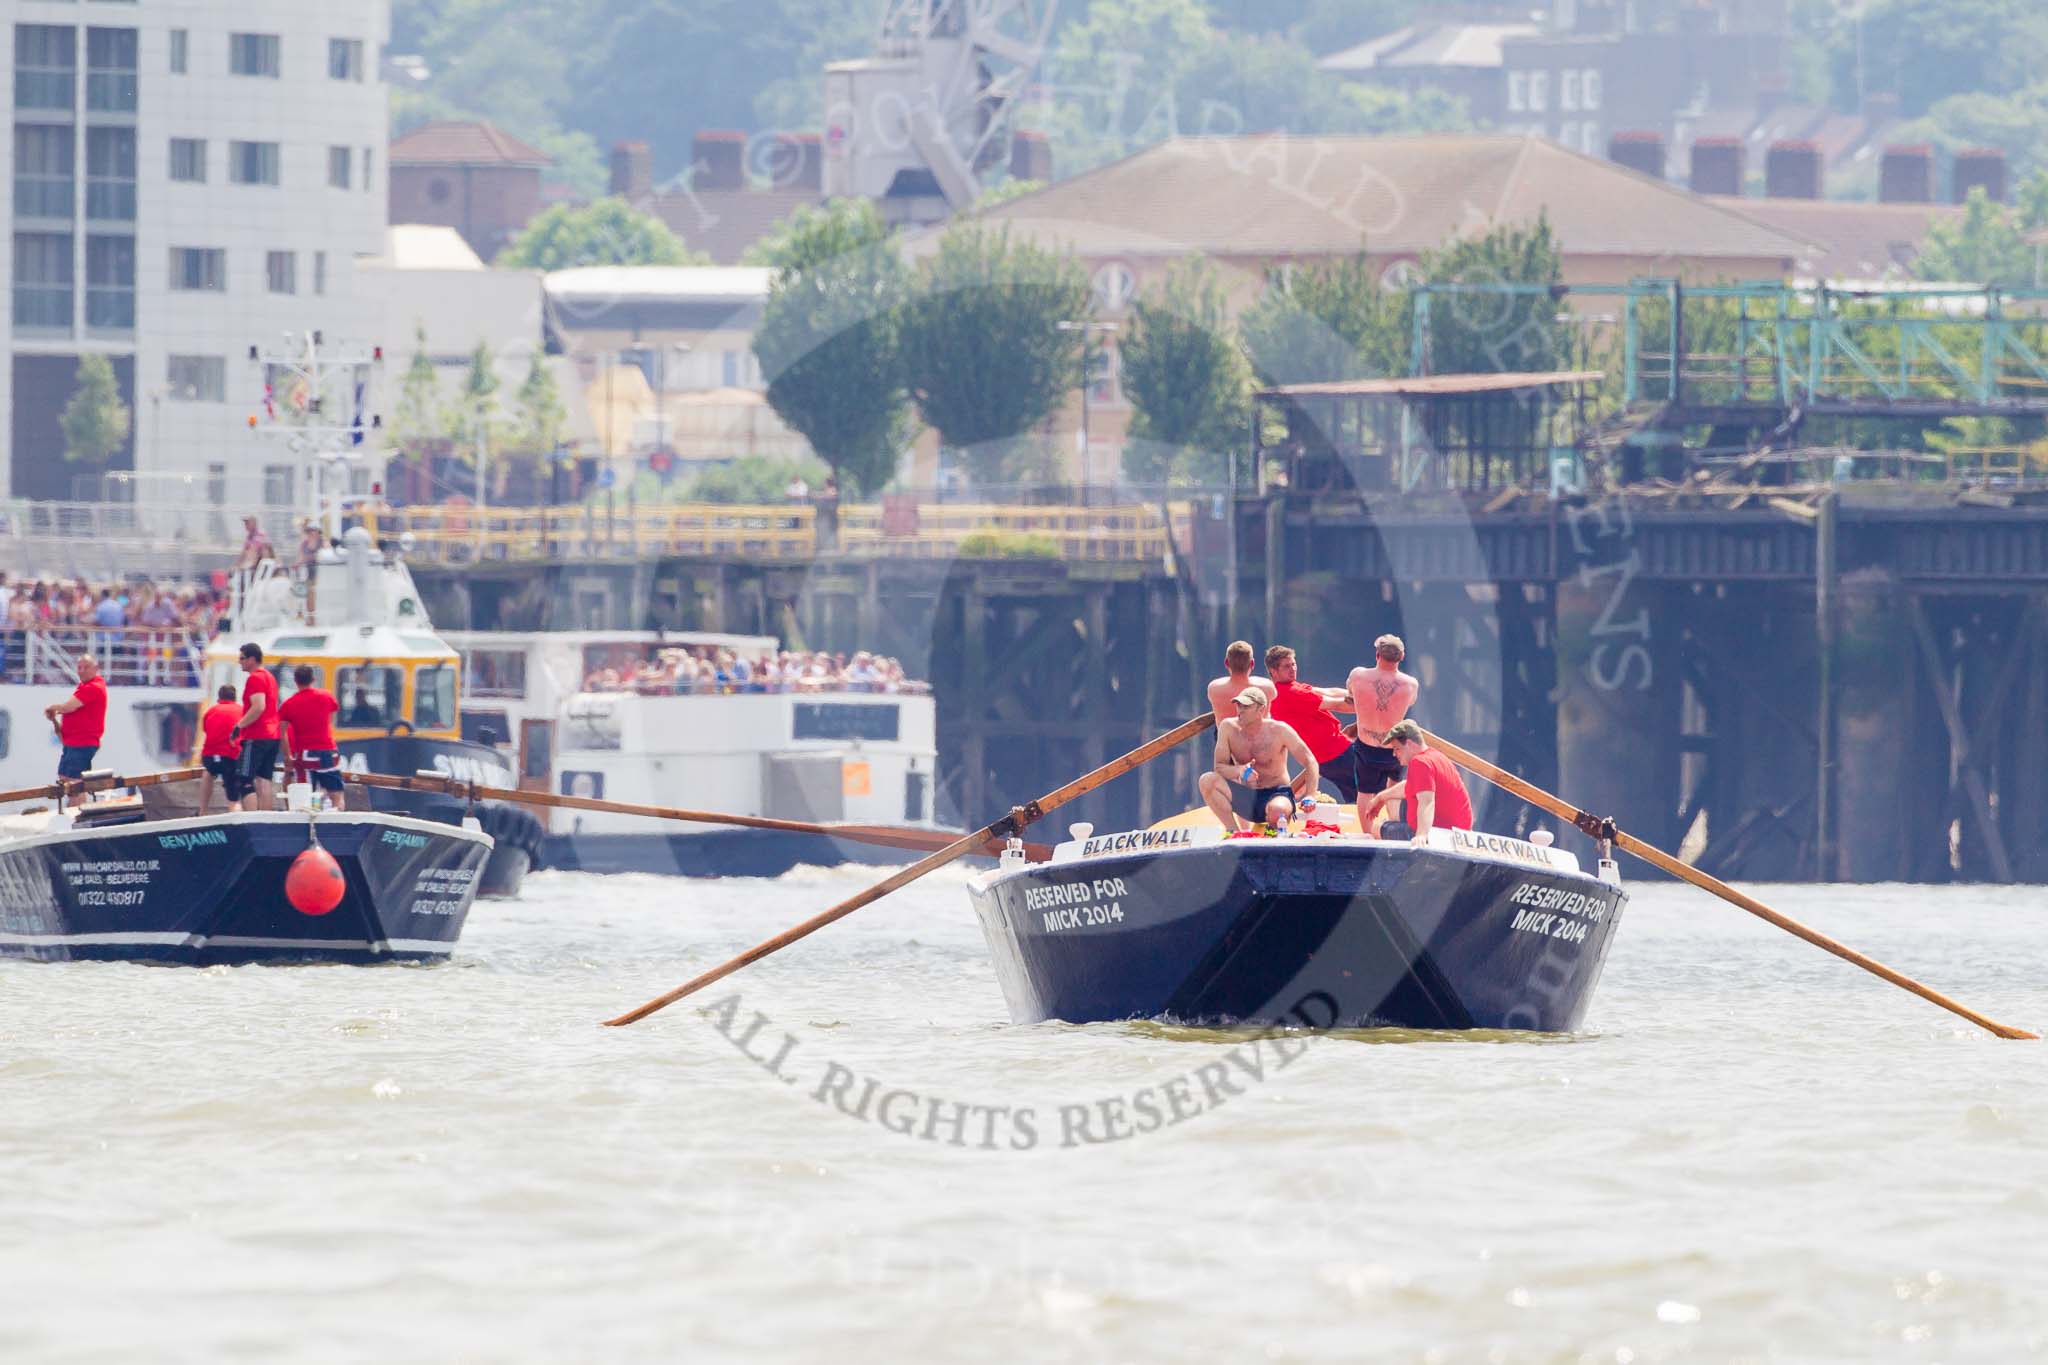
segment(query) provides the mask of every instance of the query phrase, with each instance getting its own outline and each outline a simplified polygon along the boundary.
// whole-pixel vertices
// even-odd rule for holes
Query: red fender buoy
[[[346,889],[344,874],[334,857],[315,843],[295,857],[288,870],[285,880],[285,890],[288,901],[295,910],[310,916],[321,916],[333,911],[343,899]]]

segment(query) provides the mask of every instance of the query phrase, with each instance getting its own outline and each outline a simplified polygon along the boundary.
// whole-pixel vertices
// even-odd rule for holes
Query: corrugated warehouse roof
[[[1471,373],[1304,383],[1259,390],[1259,397],[1356,397],[1389,396],[1414,397],[1510,392],[1580,383],[1598,382],[1604,377],[1601,371]]]
[[[1062,242],[1085,254],[1311,256],[1367,251],[1382,255],[1420,254],[1460,235],[1548,217],[1566,256],[1602,255],[1674,260],[1797,260],[1816,245],[1709,199],[1539,138],[1507,135],[1421,135],[1396,138],[1270,136],[1175,139],[990,210],[983,217],[1041,240]]]
[[[454,165],[475,166],[492,165],[546,167],[554,164],[551,157],[492,125],[482,121],[449,121],[424,124],[390,143],[388,157],[390,165]]]
[[[598,266],[551,271],[544,278],[549,299],[565,304],[606,305],[636,302],[717,303],[739,305],[759,303],[766,299],[775,271],[767,268],[722,266]]]

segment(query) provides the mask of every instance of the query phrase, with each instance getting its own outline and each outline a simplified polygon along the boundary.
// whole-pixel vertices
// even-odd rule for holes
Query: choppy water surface
[[[957,874],[942,874],[735,978],[730,1033],[751,1039],[752,1061],[700,1011],[680,1006],[626,1031],[595,1023],[847,893],[874,873],[849,869],[722,884],[545,873],[515,902],[479,906],[456,964],[426,969],[176,969],[0,963],[0,1360],[68,1360],[1177,1359],[1531,1361],[1795,1360],[2020,1361],[2048,1354],[2048,1050],[1997,1040],[1690,890],[1638,886],[1585,1035],[1569,1040],[1355,1035],[1245,1053],[1241,1039],[1156,1027],[1009,1027]],[[1774,888],[1767,898],[1999,1018],[2048,1026],[2048,900],[2039,891]],[[1061,1106],[1176,1093],[1204,1110],[1160,1131],[1107,1143],[1064,1142]],[[829,1081],[851,1103],[875,1082],[865,1119],[813,1097]],[[1232,1083],[1206,1095],[1202,1066],[1221,1061]]]

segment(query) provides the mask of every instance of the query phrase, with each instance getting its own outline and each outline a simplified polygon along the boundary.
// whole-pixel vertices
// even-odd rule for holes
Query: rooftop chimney
[[[1038,181],[1049,185],[1053,178],[1053,166],[1051,150],[1045,134],[1034,130],[1022,130],[1013,135],[1010,156],[1010,174],[1013,179]]]
[[[2005,202],[2007,192],[2007,167],[2003,150],[1991,147],[1973,147],[1956,153],[1952,168],[1952,195],[1956,204],[1966,202],[1972,189],[1981,188],[1993,203]]]
[[[1888,203],[1932,203],[1934,198],[1935,175],[1934,171],[1935,155],[1933,147],[1927,144],[1893,144],[1884,149],[1880,169],[1879,200]]]
[[[1735,137],[1704,137],[1695,139],[1691,147],[1690,188],[1694,193],[1736,196],[1742,195],[1745,172],[1745,151],[1742,139]]]
[[[697,133],[694,143],[692,189],[699,191],[736,191],[745,188],[744,158],[747,138],[745,133],[734,130],[708,130]]]
[[[1766,166],[1766,196],[1775,199],[1819,199],[1822,195],[1822,155],[1817,143],[1806,140],[1779,140],[1768,148]]]
[[[1608,153],[1610,161],[1654,178],[1664,179],[1666,171],[1666,147],[1664,137],[1660,132],[1648,130],[1624,130],[1615,132],[1610,139]]]
[[[608,192],[611,196],[623,198],[630,203],[639,204],[651,197],[652,189],[651,153],[647,143],[639,141],[623,141],[615,144],[611,152]]]
[[[766,146],[766,173],[772,187],[777,190],[819,192],[822,187],[822,144],[818,135],[811,133],[777,133]]]

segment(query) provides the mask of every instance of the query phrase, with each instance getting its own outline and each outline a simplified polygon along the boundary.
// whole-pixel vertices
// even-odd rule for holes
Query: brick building
[[[391,143],[388,154],[390,223],[448,226],[457,230],[482,259],[489,261],[543,208],[541,177],[552,158],[485,122],[440,122],[420,126]]]

